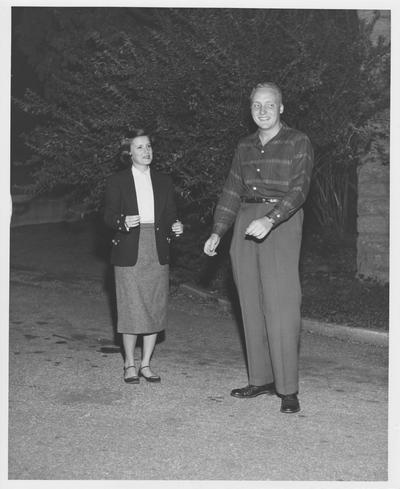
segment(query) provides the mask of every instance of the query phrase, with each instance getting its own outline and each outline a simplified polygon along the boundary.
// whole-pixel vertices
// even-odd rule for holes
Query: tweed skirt
[[[137,263],[133,266],[124,267],[114,266],[118,317],[117,328],[118,333],[137,334],[149,334],[159,332],[165,329],[167,316],[167,309],[169,289],[169,265],[160,265],[156,248],[154,224],[140,224],[140,231]]]

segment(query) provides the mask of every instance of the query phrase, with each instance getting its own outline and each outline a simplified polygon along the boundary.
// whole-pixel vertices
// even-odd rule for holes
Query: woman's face
[[[152,148],[151,143],[148,136],[138,136],[132,140],[130,148],[130,153],[131,151],[133,165],[137,168],[143,170],[151,164],[153,156]]]

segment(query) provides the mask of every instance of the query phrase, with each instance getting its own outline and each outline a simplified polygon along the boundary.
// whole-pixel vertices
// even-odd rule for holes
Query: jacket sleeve
[[[122,199],[120,187],[117,182],[115,178],[111,177],[107,180],[106,186],[105,197],[105,203],[104,220],[107,225],[112,228],[119,231],[125,231],[125,215],[121,213],[122,205]]]

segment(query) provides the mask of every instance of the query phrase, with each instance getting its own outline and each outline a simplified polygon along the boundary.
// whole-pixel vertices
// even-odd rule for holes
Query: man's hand
[[[215,233],[213,233],[206,242],[204,246],[204,253],[208,255],[209,256],[214,256],[217,254],[215,250],[219,244],[220,240],[220,236]]]
[[[273,221],[267,217],[263,217],[252,221],[247,228],[245,232],[246,235],[252,236],[260,240],[266,237],[271,230],[273,226]]]

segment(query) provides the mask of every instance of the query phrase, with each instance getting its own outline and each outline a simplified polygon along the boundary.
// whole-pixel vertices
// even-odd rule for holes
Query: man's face
[[[261,130],[270,130],[279,127],[280,121],[280,115],[283,111],[283,106],[276,91],[269,88],[260,88],[255,91],[251,104],[251,113],[254,121]]]

